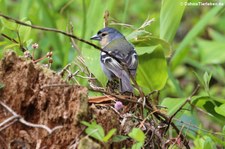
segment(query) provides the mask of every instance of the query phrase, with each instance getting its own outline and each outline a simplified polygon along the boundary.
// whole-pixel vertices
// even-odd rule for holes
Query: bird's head
[[[91,37],[91,40],[98,40],[103,48],[104,47],[107,45],[107,44],[116,39],[124,37],[120,32],[113,28],[105,27],[107,28],[104,28],[98,31],[97,34]]]

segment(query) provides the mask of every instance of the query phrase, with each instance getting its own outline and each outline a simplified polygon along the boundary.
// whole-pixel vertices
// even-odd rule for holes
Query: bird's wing
[[[136,72],[136,70],[138,63],[137,59],[137,55],[135,51],[136,50],[131,50],[127,53],[120,52],[122,51],[120,50],[114,50],[108,53],[112,54],[115,58],[117,58],[117,60],[111,57],[106,54],[107,53],[102,52],[101,55],[101,60],[104,65],[105,65],[106,69],[107,69],[113,72],[116,76],[120,78],[121,77],[123,68],[119,62],[117,61],[118,60],[123,63],[125,63],[133,76],[135,76]]]
[[[136,70],[138,65],[138,59],[136,51],[133,49],[134,50],[130,50],[128,54],[126,54],[125,58],[124,56],[124,61],[127,65],[128,68],[133,76],[137,75],[136,74]]]
[[[114,74],[119,78],[120,78],[123,69],[121,65],[118,61],[111,57],[106,54],[107,53],[101,52],[101,62],[105,65],[103,66]],[[119,60],[121,59],[117,56],[114,57],[118,58]]]

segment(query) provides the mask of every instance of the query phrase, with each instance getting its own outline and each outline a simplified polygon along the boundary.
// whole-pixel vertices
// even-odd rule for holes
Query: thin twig
[[[187,122],[182,121],[178,119],[174,118],[174,120],[175,120],[181,124],[184,124],[186,128],[187,127],[189,128],[187,129],[195,130],[193,129],[197,129],[204,132],[214,135],[225,136],[225,134],[224,134],[221,132],[212,132],[205,129],[199,127]]]
[[[78,56],[79,56],[83,57],[81,51],[82,50],[78,47],[73,38],[70,38],[70,40],[72,44],[73,48],[75,48],[77,52]],[[71,22],[70,24],[70,28],[68,30],[70,31],[67,31],[71,34],[75,34],[73,32],[73,26]]]
[[[63,76],[64,76],[65,71],[72,65],[70,63],[68,64],[59,72],[58,71],[58,75]]]
[[[14,43],[19,44],[22,51],[23,52],[27,51],[26,50],[21,44],[20,46],[20,43],[14,39],[2,33],[1,34],[2,36],[7,39],[13,42]]]
[[[74,86],[76,85],[64,84],[47,84],[42,86],[41,85],[41,89],[49,88],[54,87],[67,87]]]
[[[107,9],[104,13],[104,21],[103,26],[106,27],[108,26],[109,22],[109,11]]]
[[[38,139],[36,144],[36,148],[34,149],[40,149],[41,147],[42,140],[40,139]]]
[[[5,129],[12,125],[19,120],[17,119],[12,119],[14,120],[10,121],[2,127],[0,128],[0,132]]]
[[[18,115],[14,115],[8,118],[2,122],[0,123],[0,127],[1,127],[13,120],[17,119],[18,118],[20,117]],[[0,130],[1,132],[1,128]]]
[[[179,108],[170,118],[170,121],[169,122],[173,121],[172,120],[176,115],[179,111],[181,111],[184,106],[189,102],[190,102],[191,98],[196,94],[200,87],[200,85],[197,85],[197,86],[190,96],[186,99],[186,100]]]
[[[57,129],[59,129],[63,127],[64,126],[57,126],[52,129],[51,129],[48,127],[44,125],[31,123],[26,121],[25,119],[24,121],[24,118],[20,116],[14,111],[4,103],[1,101],[0,100],[0,104],[9,112],[13,115],[12,117],[8,119],[8,121],[14,119],[16,119],[17,118],[19,122],[26,125],[27,126],[36,128],[40,128],[44,129],[50,134]],[[4,120],[3,123],[4,124],[0,123],[0,127],[1,126],[6,123],[5,122]]]
[[[135,97],[131,99],[124,98],[124,97],[120,95],[116,95],[106,91],[102,90],[95,89],[93,88],[89,88],[89,90],[97,92],[100,92],[114,97],[121,101],[129,102],[134,103],[140,105],[142,105],[142,103],[138,102],[137,101]]]
[[[189,102],[190,102],[191,98],[196,94],[200,87],[200,85],[197,85],[197,86],[190,96],[186,99],[186,100],[179,108],[168,120],[167,123],[167,127],[164,132],[165,133],[166,133],[170,126],[171,124],[174,128],[175,124],[171,122],[173,121],[172,120],[176,115],[179,111],[181,111],[184,106]],[[183,141],[183,135],[180,135],[180,136]],[[179,130],[178,127],[177,130],[175,129],[178,133]]]

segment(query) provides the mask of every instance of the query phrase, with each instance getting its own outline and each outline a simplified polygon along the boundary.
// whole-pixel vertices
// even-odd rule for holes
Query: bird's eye
[[[103,38],[105,36],[108,34],[106,33],[103,33],[101,34]]]
[[[101,31],[98,31],[97,35],[98,33],[98,35],[102,33]]]

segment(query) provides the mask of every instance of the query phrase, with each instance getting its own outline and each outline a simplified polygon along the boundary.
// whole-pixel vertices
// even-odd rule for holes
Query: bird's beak
[[[93,36],[89,39],[94,40],[101,40],[101,39],[97,34]]]

